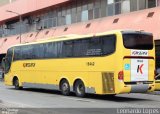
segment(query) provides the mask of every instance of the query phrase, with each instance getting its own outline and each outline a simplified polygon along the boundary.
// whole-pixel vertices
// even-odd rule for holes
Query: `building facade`
[[[31,12],[27,12],[23,13],[24,12],[15,9],[11,10],[12,11],[21,14],[23,19],[21,23],[20,23],[18,18],[13,18],[9,20],[8,21],[6,17],[3,21],[6,21],[0,24],[0,37],[6,37],[19,34],[20,30],[19,29],[21,25],[21,31],[22,33],[35,32],[38,30],[48,29],[49,28],[61,26],[68,25],[81,22],[87,22],[85,21],[106,17],[108,17],[121,14],[142,10],[155,7],[159,4],[157,0],[68,0],[68,2],[64,3],[60,3],[56,5],[53,4],[53,6],[44,7],[44,9],[36,9]],[[31,0],[26,4],[34,3],[36,8],[40,3],[42,1],[35,0]],[[7,0],[2,0],[0,1],[5,1],[7,4]],[[8,3],[11,3],[11,0],[8,0]],[[18,0],[19,4],[20,5],[24,3],[20,4],[20,0]],[[7,5],[10,6],[15,3]],[[26,5],[27,8],[31,8],[30,7]],[[16,7],[16,5],[14,6],[12,7]],[[10,10],[10,8],[6,9]],[[38,11],[35,10],[40,10]],[[27,14],[24,13],[29,13]],[[13,14],[8,14],[11,15]]]
[[[142,30],[154,33],[154,39],[160,39],[160,30],[159,32],[160,25],[160,21],[159,17],[160,7],[158,7],[160,4],[160,0],[0,0],[0,13],[3,15],[0,15],[0,59],[5,56],[7,49],[12,45],[20,43],[24,43],[36,41],[41,39],[69,34],[85,34],[102,32],[115,29],[131,29]]]

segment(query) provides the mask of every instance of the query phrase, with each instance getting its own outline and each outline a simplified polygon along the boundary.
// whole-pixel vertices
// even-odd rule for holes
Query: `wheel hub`
[[[62,86],[63,91],[67,91],[68,89],[68,84],[66,83],[65,82]]]

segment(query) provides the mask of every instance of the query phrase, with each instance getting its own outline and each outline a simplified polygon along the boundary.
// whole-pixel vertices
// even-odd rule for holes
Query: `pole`
[[[20,45],[21,43],[21,30],[22,22],[22,18],[20,14],[19,16],[19,23],[20,21],[19,29],[19,33],[20,37],[19,35],[20,39]]]
[[[20,43],[21,45],[21,33],[22,35],[21,31],[22,19],[22,18],[21,14],[10,10],[6,10],[6,12],[13,13],[19,16],[19,23],[20,23],[19,27],[19,31]]]

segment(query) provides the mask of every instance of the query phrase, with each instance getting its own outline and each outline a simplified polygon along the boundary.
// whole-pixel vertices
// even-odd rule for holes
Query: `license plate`
[[[137,84],[143,84],[143,82],[137,82]]]

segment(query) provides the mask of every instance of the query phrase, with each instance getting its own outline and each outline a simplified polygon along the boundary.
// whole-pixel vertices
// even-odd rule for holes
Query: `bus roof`
[[[132,33],[130,32],[135,33],[139,32],[144,33],[149,33],[147,32],[142,31],[130,30],[111,30],[113,31],[108,31],[100,33],[95,33],[97,34],[91,33],[87,35],[72,34],[59,36],[53,37],[52,37],[45,39],[38,40],[34,42],[28,43],[24,43],[11,46],[10,48],[13,47],[27,45],[35,44],[44,43],[55,41],[62,41],[74,39],[80,39],[88,37],[97,36],[99,36],[111,34],[115,34],[123,32],[124,34],[124,32],[127,33]]]

